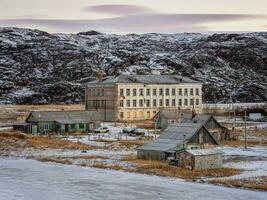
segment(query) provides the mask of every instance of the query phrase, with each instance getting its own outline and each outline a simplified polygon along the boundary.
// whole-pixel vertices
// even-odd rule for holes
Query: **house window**
[[[157,94],[157,89],[155,87],[153,90],[153,96],[156,96]]]
[[[159,95],[163,95],[163,88],[160,88],[159,91]]]
[[[133,118],[136,118],[137,116],[136,112],[134,110],[133,114]]]
[[[187,106],[188,104],[188,99],[184,99],[184,105]]]
[[[124,100],[120,100],[120,107],[124,107]]]
[[[105,106],[106,102],[105,100],[101,100],[101,103],[102,107],[105,107],[106,105]]]
[[[188,89],[186,87],[184,90],[184,95],[187,96],[188,96]]]
[[[174,97],[175,93],[176,95],[175,88],[172,88],[172,94]]]
[[[120,112],[120,118],[123,119],[124,117],[124,113],[122,112]]]
[[[163,100],[161,98],[159,101],[159,106],[161,106],[162,108],[163,104]]]
[[[151,117],[150,112],[151,111],[147,111],[147,118],[150,118]]]
[[[148,89],[150,88],[146,89],[146,95],[149,96],[150,96],[150,89]]]
[[[199,99],[196,99],[196,105],[199,105]]]
[[[194,95],[193,92],[193,88],[190,88],[190,95],[193,96]]]
[[[169,107],[170,103],[169,98],[168,100],[167,98],[165,103],[167,107],[168,105]]]
[[[137,93],[136,89],[133,89],[133,96],[136,96],[137,94]]]
[[[175,99],[172,99],[172,106],[177,106],[175,105],[176,103]]]
[[[150,100],[146,100],[146,107],[150,107]]]
[[[127,100],[127,107],[130,107],[130,100]]]
[[[153,107],[157,107],[157,100],[155,99],[153,99]]]
[[[143,116],[143,111],[139,111],[139,117],[142,118]]]
[[[141,98],[139,101],[139,106],[142,107],[143,107],[143,100]]]
[[[143,96],[143,89],[140,88],[139,91],[139,96]]]
[[[193,106],[194,104],[194,99],[190,99],[190,105]]]
[[[120,89],[120,96],[124,96],[124,89]]]
[[[130,119],[130,112],[127,112],[126,114],[126,118],[129,119]]]
[[[179,95],[183,96],[182,95],[182,88],[179,88]]]
[[[196,92],[195,90],[197,97],[199,94],[199,88],[196,88]]]
[[[130,89],[126,89],[126,96],[130,96]]]
[[[92,92],[92,96],[95,96],[95,89],[93,89]]]
[[[169,94],[169,90],[170,89],[166,88],[165,93],[165,95],[169,96],[170,92]]]
[[[76,129],[76,124],[70,124],[70,129]]]
[[[102,96],[104,96],[104,89],[101,89]]]
[[[92,96],[92,90],[90,89],[88,89],[88,96]]]
[[[50,124],[49,123],[45,123],[44,126],[44,130],[50,130]]]
[[[133,107],[136,107],[137,105],[137,104],[136,100],[133,100]]]
[[[84,129],[85,127],[85,125],[83,124],[79,124],[79,129]]]
[[[99,89],[97,89],[97,96],[101,96],[101,90]]]
[[[182,106],[182,99],[179,99],[179,106]]]

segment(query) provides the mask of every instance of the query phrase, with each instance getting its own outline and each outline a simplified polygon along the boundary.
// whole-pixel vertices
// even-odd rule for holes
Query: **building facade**
[[[175,75],[119,75],[121,76],[98,80],[88,83],[86,87],[85,98],[86,110],[99,110],[105,116],[107,121],[129,121],[148,120],[152,119],[159,110],[165,108],[190,109],[194,108],[195,110],[200,111],[202,107],[202,83],[186,78]]]

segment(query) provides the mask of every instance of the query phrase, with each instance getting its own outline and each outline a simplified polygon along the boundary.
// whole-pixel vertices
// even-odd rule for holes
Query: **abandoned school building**
[[[202,83],[183,77],[176,75],[127,75],[123,74],[116,77],[105,77],[100,73],[97,80],[87,83],[85,91],[85,102],[86,110],[92,111],[93,110],[97,110],[104,116],[105,120],[112,121],[127,121],[150,120],[154,117],[159,110],[164,108],[191,109],[193,108],[197,111],[201,111],[202,107]]]
[[[217,145],[218,143],[214,137],[210,133],[202,124],[198,123],[173,123],[168,126],[158,138],[153,141],[146,144],[138,148],[137,147],[137,152],[138,158],[142,159],[157,160],[165,160],[169,157],[174,157],[176,152],[181,150],[188,149],[197,149]]]
[[[192,117],[192,112],[187,110],[167,109],[162,109],[155,115],[154,119],[155,127],[157,128],[166,129],[169,124],[176,123],[199,123],[205,126],[205,127],[212,135],[218,142],[223,140],[227,140],[231,139],[230,132],[227,128],[223,126],[210,114],[197,114],[193,116]]]
[[[90,131],[100,126],[100,122],[102,121],[101,116],[98,112],[92,111],[85,111],[81,110],[79,111],[34,111],[29,114],[27,118],[25,123],[20,124],[16,124],[13,126],[15,130],[20,130],[24,132],[34,134],[41,133],[56,132],[62,134],[70,132],[83,132]]]

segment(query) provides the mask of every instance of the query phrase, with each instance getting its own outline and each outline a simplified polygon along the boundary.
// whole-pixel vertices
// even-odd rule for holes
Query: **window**
[[[133,107],[136,107],[137,105],[137,104],[136,100],[133,100]]]
[[[101,90],[99,89],[97,89],[97,96],[101,96]]]
[[[140,88],[139,91],[139,96],[143,96],[143,89]]]
[[[175,93],[176,95],[175,88],[172,88],[172,94],[174,97]]]
[[[104,96],[104,89],[101,89],[101,95]]]
[[[129,119],[130,119],[130,112],[127,112],[126,114],[126,118]]]
[[[120,96],[124,96],[124,89],[120,89]]]
[[[150,100],[146,100],[146,107],[150,107]]]
[[[137,93],[136,89],[133,89],[133,96],[136,96],[137,94]]]
[[[196,88],[196,92],[195,90],[197,96],[198,94],[199,96],[199,88]]]
[[[106,104],[105,106],[106,102],[105,100],[101,100],[101,105],[102,107],[106,107]]]
[[[183,96],[182,95],[182,88],[179,88],[179,95]]]
[[[194,99],[190,99],[190,105],[193,106],[194,104]]]
[[[163,95],[163,89],[161,87],[159,90],[159,95]]]
[[[190,95],[193,96],[194,95],[193,92],[193,88],[190,88]]]
[[[149,96],[150,96],[150,89],[146,89],[146,95]]]
[[[155,99],[153,99],[153,107],[157,107],[157,100]]]
[[[199,99],[196,99],[196,104],[198,107],[199,103]]]
[[[95,89],[93,89],[92,92],[92,96],[95,96]]]
[[[176,106],[176,103],[175,99],[172,99],[172,106]]]
[[[147,111],[147,118],[151,118],[150,111]]]
[[[92,90],[90,89],[88,89],[88,96],[92,96]]]
[[[188,89],[186,89],[188,88],[184,89],[184,95],[187,96],[188,96]]]
[[[123,119],[124,117],[124,113],[122,112],[120,112],[120,118]]]
[[[130,89],[126,89],[126,96],[130,96]]]
[[[166,102],[166,106],[169,106],[170,104],[169,98],[168,100],[167,98],[165,104]]]
[[[76,129],[76,125],[74,124],[70,124],[70,129]]]
[[[79,129],[84,129],[85,127],[85,125],[83,124],[79,124]]]
[[[182,99],[179,99],[179,106],[182,106]]]
[[[124,100],[120,100],[120,107],[124,107]]]
[[[153,90],[153,96],[156,96],[157,94],[157,89],[155,87]]]
[[[131,114],[133,114],[133,118],[136,118],[137,116],[136,112],[135,111]]]
[[[142,118],[143,116],[143,111],[139,111],[139,117]]]
[[[143,100],[141,98],[139,101],[139,106],[142,107],[143,107]]]
[[[187,106],[188,104],[188,99],[184,99],[184,105]]]
[[[163,100],[161,98],[159,101],[159,106],[161,106],[162,108],[163,104]]]
[[[44,130],[50,130],[50,124],[49,123],[45,123],[44,126]]]
[[[126,101],[127,107],[130,107],[130,100],[128,100]]]
[[[167,95],[171,94],[169,93],[169,89],[167,87],[165,90],[165,95],[169,96]]]

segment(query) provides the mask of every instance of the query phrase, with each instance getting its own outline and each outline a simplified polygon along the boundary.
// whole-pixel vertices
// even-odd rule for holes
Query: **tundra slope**
[[[267,100],[267,33],[225,34],[219,34],[207,35],[195,33],[167,34],[160,34],[152,33],[139,35],[135,34],[124,35],[102,34],[94,31],[90,31],[76,34],[51,34],[38,30],[15,28],[0,28],[0,103],[55,103],[59,102],[70,103],[81,102],[84,98],[84,84],[96,77],[97,70],[102,66],[107,75],[116,75],[122,73],[141,74],[156,73],[177,73],[204,82],[204,102],[229,102],[231,94],[236,102],[261,102]]]

